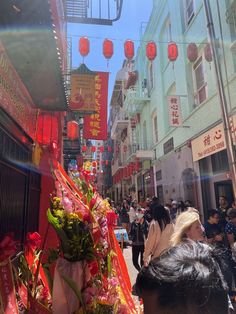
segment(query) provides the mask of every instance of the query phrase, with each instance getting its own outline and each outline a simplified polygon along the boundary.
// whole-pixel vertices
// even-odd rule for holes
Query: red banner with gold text
[[[1,306],[0,311],[1,309],[1,313],[10,314],[17,314],[19,313],[16,299],[16,295],[13,277],[11,262],[9,258],[3,262],[0,263],[0,297],[1,303],[0,301]]]
[[[95,81],[95,113],[91,115],[85,116],[84,121],[84,126],[83,135],[85,139],[103,140],[107,140],[107,108],[108,88],[108,84],[109,72],[96,72]]]

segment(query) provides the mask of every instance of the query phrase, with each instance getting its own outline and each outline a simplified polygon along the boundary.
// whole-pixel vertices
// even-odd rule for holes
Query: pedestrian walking
[[[156,204],[155,206],[152,206],[152,220],[149,226],[148,236],[145,243],[144,256],[144,265],[147,266],[149,262],[149,260],[154,258],[158,256],[165,250],[170,246],[170,238],[173,232],[173,225],[170,218],[168,211],[161,205]]]
[[[130,236],[132,243],[132,261],[135,268],[139,271],[143,265],[143,264],[144,242],[147,237],[148,231],[148,225],[146,221],[142,212],[138,212],[140,213],[136,213],[136,215],[135,219],[131,224]]]
[[[204,229],[200,221],[200,218],[198,213],[194,211],[188,211],[190,210],[187,211],[182,213],[177,217],[176,222],[174,227],[174,231],[171,237],[171,242],[172,246],[175,246],[188,239],[195,241],[204,241]]]
[[[126,229],[127,233],[129,233],[130,224],[129,213],[128,215],[129,210],[129,206],[127,200],[123,200],[123,201],[120,214],[120,218],[122,227]]]
[[[224,280],[218,264],[214,256],[214,252],[210,247],[205,244],[191,241],[191,242],[183,242],[175,247],[172,247],[160,256],[150,262],[148,266],[142,268],[137,277],[136,284],[136,293],[143,299],[144,307],[144,314],[168,313],[169,314],[228,314],[228,290],[227,285]]]

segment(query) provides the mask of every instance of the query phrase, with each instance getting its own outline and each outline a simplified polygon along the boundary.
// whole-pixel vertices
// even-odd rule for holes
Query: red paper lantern
[[[206,61],[208,62],[212,62],[213,58],[212,55],[211,46],[208,42],[204,48],[204,56]]]
[[[134,56],[134,45],[133,41],[130,40],[126,40],[124,44],[124,49],[125,55],[128,60],[132,60],[132,59]]]
[[[90,43],[87,37],[81,37],[79,40],[79,51],[80,53],[83,57],[87,56],[90,50]]]
[[[96,146],[91,146],[91,152],[96,152]]]
[[[149,60],[152,61],[156,58],[157,52],[157,50],[155,42],[151,41],[147,43],[146,48],[146,55]]]
[[[42,145],[48,146],[53,143],[58,143],[58,120],[56,116],[55,116],[51,113],[42,113],[38,116],[37,125],[37,134],[36,139],[37,137],[37,142]]]
[[[103,54],[105,58],[110,59],[113,55],[114,50],[113,49],[113,42],[111,40],[107,39],[105,39],[103,43]]]
[[[75,121],[70,121],[68,122],[67,123],[67,135],[68,139],[73,140],[74,140],[78,139],[79,135],[79,127],[77,122]]]
[[[104,151],[104,146],[100,146],[99,149],[99,150],[102,154]]]
[[[86,152],[87,151],[87,147],[88,146],[84,145],[82,147],[82,152]]]
[[[176,61],[176,60],[178,56],[178,45],[177,47],[176,43],[172,42],[168,44],[168,57],[170,61]]]
[[[197,60],[198,56],[198,49],[196,44],[194,43],[190,43],[187,48],[187,56],[189,61],[191,62],[195,62]]]

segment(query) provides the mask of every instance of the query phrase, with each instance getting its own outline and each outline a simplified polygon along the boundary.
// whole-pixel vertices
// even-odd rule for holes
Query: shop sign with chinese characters
[[[180,103],[180,97],[178,96],[167,96],[168,107],[169,121],[169,125],[175,127],[182,126],[181,108]]]
[[[36,110],[33,108],[35,107],[31,98],[28,92],[14,68],[11,63],[3,47],[0,42],[0,107],[4,109],[22,128],[33,140],[35,137],[36,115]]]
[[[193,161],[196,161],[221,151],[225,149],[226,148],[225,143],[225,138],[224,134],[223,123],[222,123],[211,129],[192,141],[192,151]]]

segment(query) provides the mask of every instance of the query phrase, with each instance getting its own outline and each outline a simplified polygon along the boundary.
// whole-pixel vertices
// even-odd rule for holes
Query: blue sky
[[[110,26],[79,24],[68,24],[68,36],[72,36],[72,64],[73,68],[77,68],[83,60],[78,51],[78,43],[79,37],[86,36],[90,39],[90,52],[84,61],[89,69],[95,71],[110,71],[109,86],[109,101],[111,97],[115,78],[117,73],[121,67],[124,59],[124,51],[123,46],[126,39],[130,39],[134,41],[135,45],[135,50],[136,52],[139,45],[141,26],[148,22],[152,7],[153,0],[124,0],[120,19],[111,26]],[[102,43],[105,38],[113,39],[114,51],[114,55],[110,60],[107,68],[107,61],[102,53]]]

